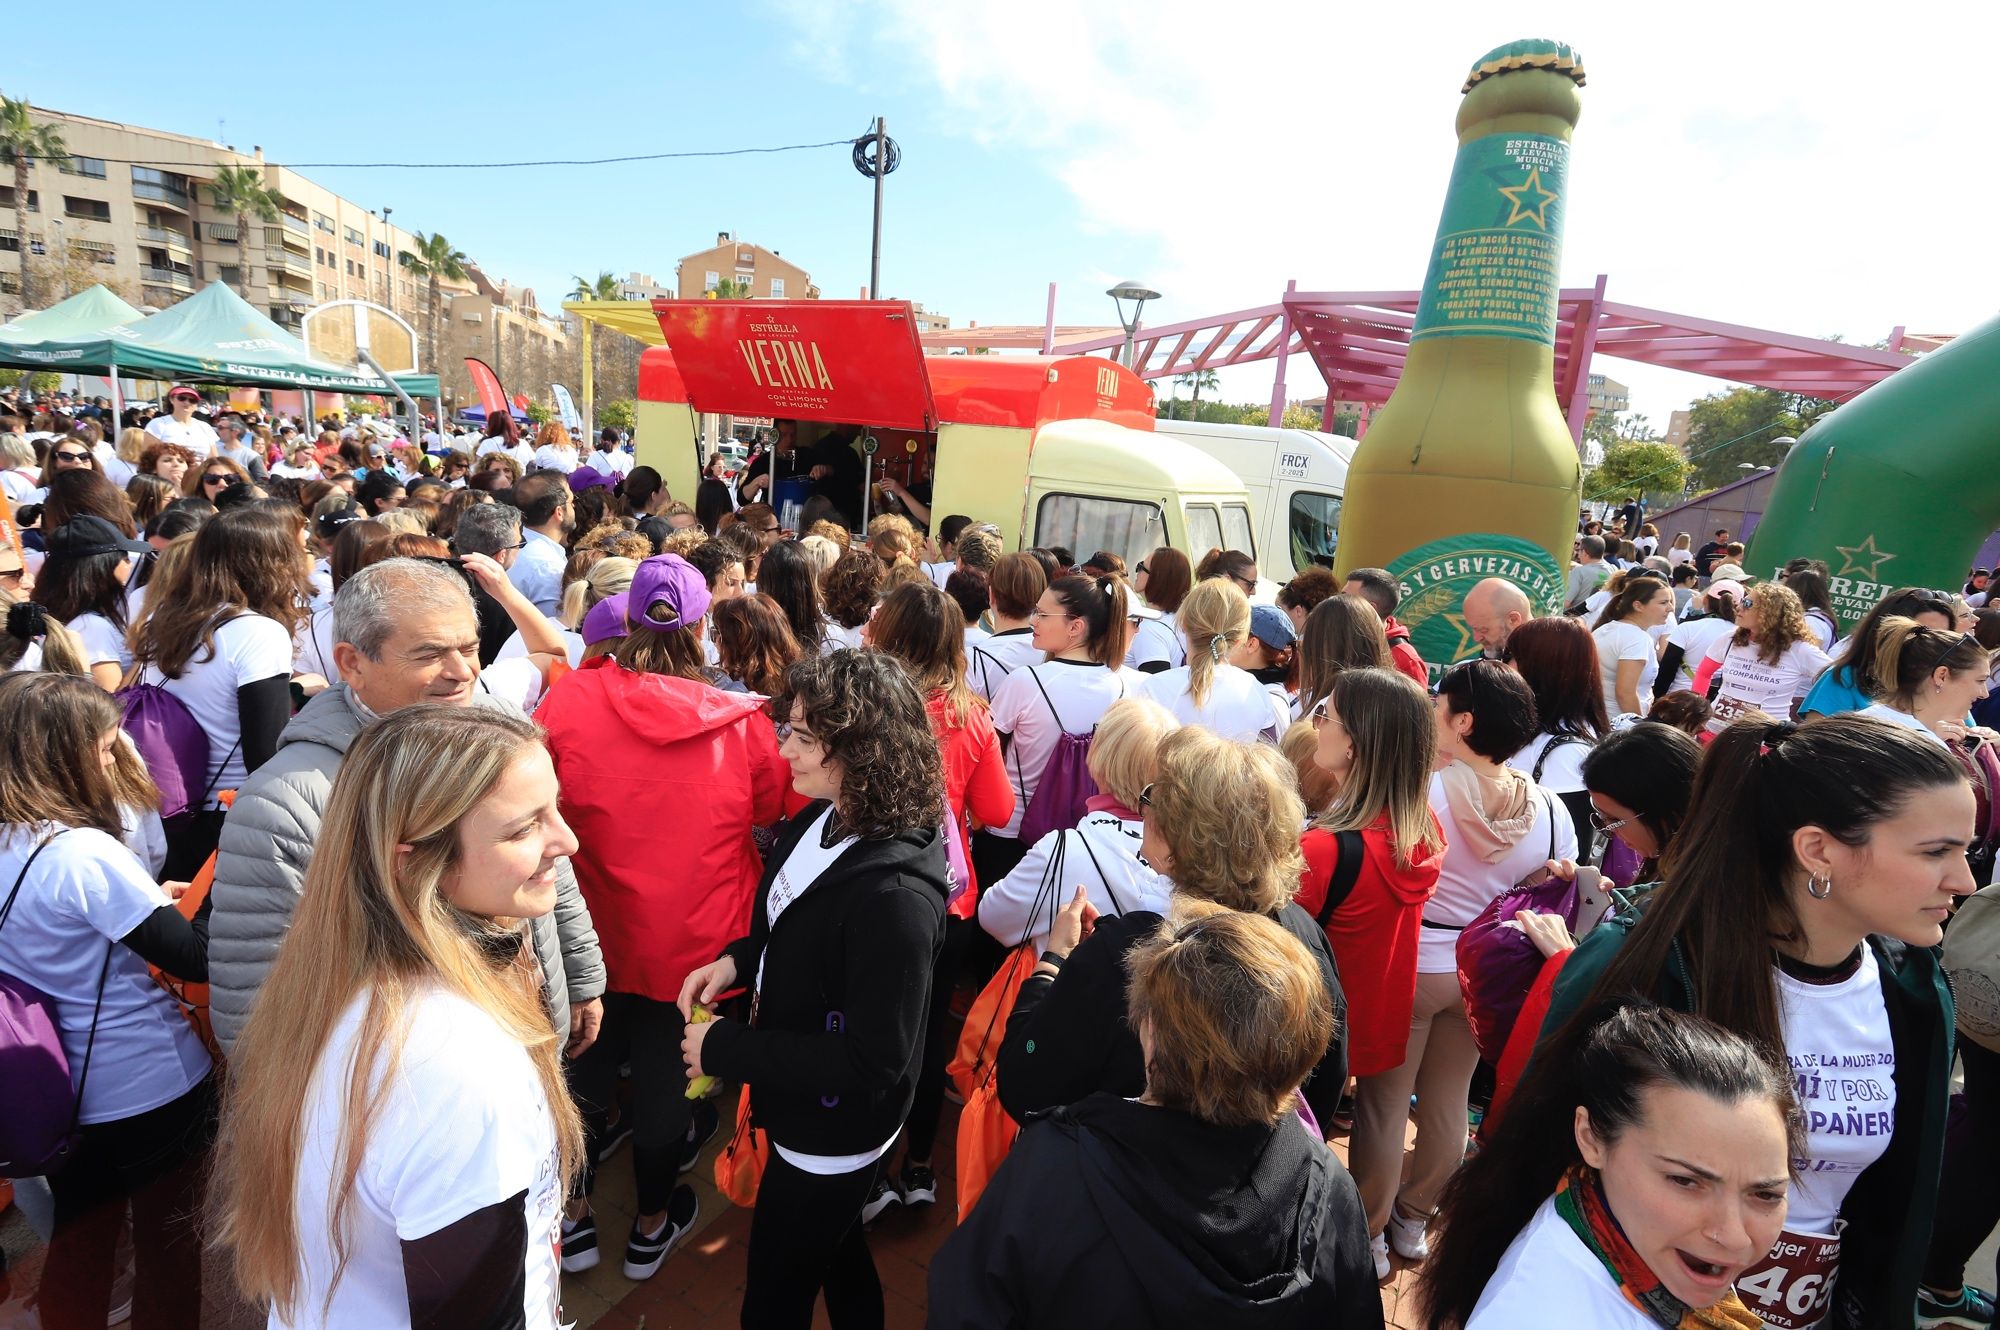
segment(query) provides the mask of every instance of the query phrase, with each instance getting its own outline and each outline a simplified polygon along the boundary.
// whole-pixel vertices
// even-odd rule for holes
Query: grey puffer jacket
[[[283,730],[275,755],[246,782],[224,822],[211,895],[209,974],[213,1027],[225,1054],[230,1053],[288,929],[340,763],[366,723],[345,684],[336,684],[312,699]],[[570,1005],[602,996],[606,977],[593,923],[567,859],[559,863],[555,912],[533,921],[533,941],[545,978],[544,999],[558,1034],[567,1037]],[[511,704],[481,692],[473,704],[506,708]]]

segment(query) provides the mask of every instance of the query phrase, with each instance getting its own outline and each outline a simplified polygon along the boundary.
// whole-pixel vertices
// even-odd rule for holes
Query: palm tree
[[[1216,370],[1209,369],[1199,369],[1175,376],[1174,384],[1191,387],[1192,393],[1190,419],[1199,420],[1198,410],[1200,394],[1204,389],[1212,391],[1219,389],[1219,376]]]
[[[587,280],[581,276],[575,276],[570,299],[577,301],[616,301],[624,298],[620,283],[611,272],[601,270],[594,279]],[[601,339],[593,338],[591,344],[591,355],[590,376],[593,384],[597,381],[599,357],[601,353]]]
[[[744,299],[751,298],[753,294],[752,282],[747,279],[721,278],[709,294],[712,299]]]
[[[31,252],[27,221],[29,169],[37,159],[57,159],[66,155],[66,145],[55,125],[32,123],[29,101],[9,99],[0,94],[0,163],[13,167],[14,211],[20,261],[20,297],[22,310],[33,309],[30,256]]]
[[[239,253],[238,292],[246,301],[250,299],[250,221],[253,216],[264,222],[277,221],[280,214],[276,195],[257,168],[249,166],[222,166],[208,188],[210,203],[215,209],[235,215]]]
[[[433,373],[440,373],[439,329],[442,307],[442,281],[464,282],[469,278],[469,258],[439,233],[428,235],[418,232],[413,234],[418,249],[399,251],[398,262],[418,280],[427,280],[427,325],[428,359]]]

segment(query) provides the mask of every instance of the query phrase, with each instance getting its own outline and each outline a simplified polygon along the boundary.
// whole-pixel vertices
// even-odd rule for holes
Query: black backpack
[[[1348,898],[1357,883],[1363,864],[1365,846],[1360,832],[1349,830],[1334,833],[1338,854],[1330,879],[1325,900],[1314,918],[1323,929],[1337,908]]]

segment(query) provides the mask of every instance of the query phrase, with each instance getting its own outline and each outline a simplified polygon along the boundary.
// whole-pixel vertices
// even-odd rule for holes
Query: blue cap
[[[1289,616],[1285,611],[1270,605],[1259,604],[1252,607],[1250,629],[1251,634],[1265,644],[1275,649],[1281,649],[1291,646],[1297,639],[1297,633]]]

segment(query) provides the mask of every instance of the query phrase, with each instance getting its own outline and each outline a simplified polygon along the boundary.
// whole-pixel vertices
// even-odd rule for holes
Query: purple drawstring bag
[[[1578,910],[1576,881],[1554,877],[1540,871],[1500,893],[1459,935],[1456,948],[1457,967],[1468,1023],[1481,1058],[1497,1067],[1525,1000],[1544,964],[1544,956],[1514,918],[1524,908],[1559,916],[1573,931]],[[1548,858],[1554,858],[1556,828],[1553,803],[1544,791],[1544,800],[1550,824]]]

